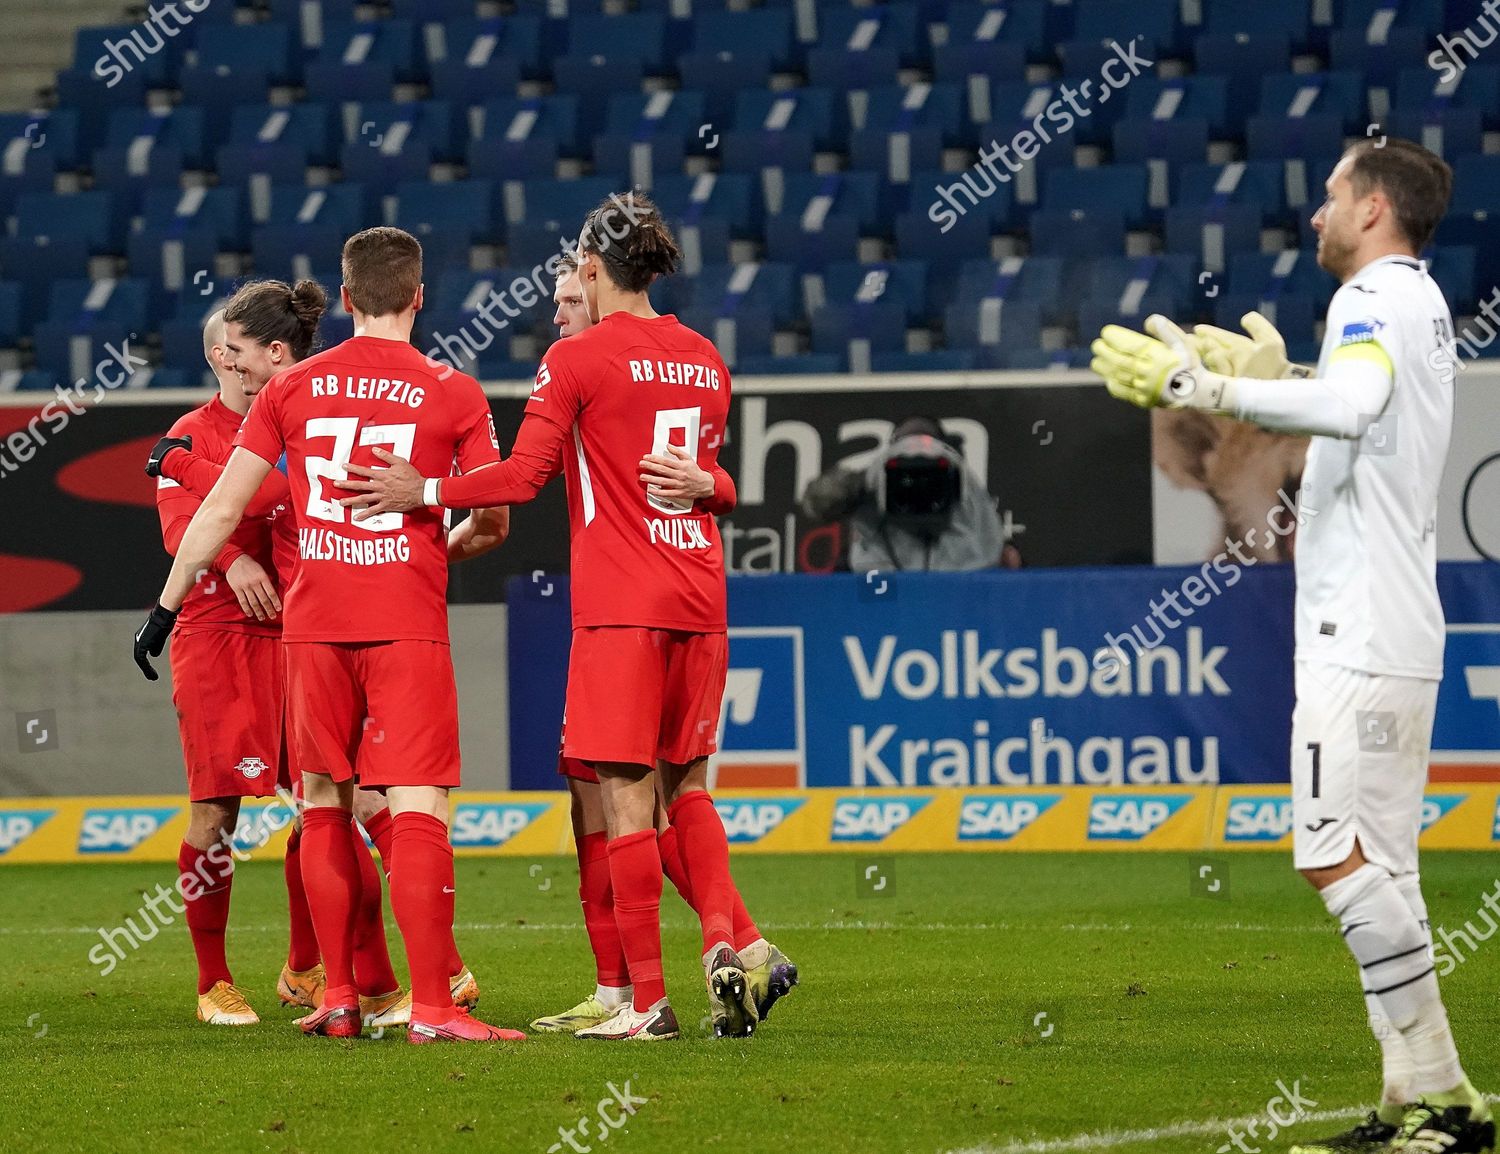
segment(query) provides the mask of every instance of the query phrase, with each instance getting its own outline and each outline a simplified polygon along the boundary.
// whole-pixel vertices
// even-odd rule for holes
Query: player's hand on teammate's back
[[[155,681],[159,679],[159,675],[151,664],[149,658],[159,657],[174,626],[178,615],[176,611],[168,610],[159,603],[154,606],[145,622],[136,633],[134,639],[134,659],[148,680]]]
[[[156,444],[151,451],[145,467],[147,475],[154,478],[160,477],[162,462],[172,449],[183,449],[191,453],[193,446],[191,434],[181,437],[164,436]]]
[[[1193,331],[1193,344],[1207,370],[1228,376],[1262,379],[1277,379],[1308,376],[1309,370],[1292,364],[1287,358],[1285,341],[1273,323],[1257,311],[1251,311],[1240,319],[1246,335],[1210,325],[1196,325]]]
[[[346,463],[345,468],[351,476],[336,483],[339,488],[359,491],[357,496],[342,498],[339,503],[346,507],[361,509],[354,516],[354,521],[362,521],[384,512],[403,512],[422,507],[424,478],[408,461],[376,446],[372,451],[387,467],[378,469]]]
[[[235,594],[245,615],[261,621],[269,621],[278,616],[281,610],[281,603],[273,581],[262,566],[248,555],[242,554],[231,563],[225,574],[228,585]]]
[[[1149,336],[1117,325],[1107,325],[1091,346],[1091,370],[1103,378],[1111,395],[1143,408],[1161,407],[1221,410],[1229,405],[1225,396],[1229,379],[1205,368],[1189,336],[1165,316],[1154,314],[1145,321]]]
[[[640,461],[641,481],[646,484],[650,495],[664,500],[694,501],[712,497],[715,490],[713,476],[698,465],[694,456],[681,447],[668,444],[666,448],[669,456],[655,454],[647,456]]]

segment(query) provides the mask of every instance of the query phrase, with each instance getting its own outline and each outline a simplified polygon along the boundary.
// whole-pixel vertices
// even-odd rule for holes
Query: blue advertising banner
[[[715,770],[719,786],[890,788],[1080,785],[1110,787],[1286,782],[1292,699],[1292,575],[1289,565],[1113,568],[950,574],[789,575],[730,579],[730,661]],[[1500,565],[1457,563],[1439,569],[1451,633],[1433,754],[1435,780],[1488,780],[1500,762]],[[514,580],[509,595],[513,789],[553,788],[569,629],[565,582]]]

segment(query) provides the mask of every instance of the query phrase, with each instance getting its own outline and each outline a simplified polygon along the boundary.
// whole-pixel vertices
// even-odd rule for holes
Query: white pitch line
[[[854,931],[978,932],[1057,933],[1125,933],[1139,931],[1142,927],[1131,923],[1043,924],[1006,923],[911,923],[880,921],[846,921],[786,923],[764,921],[758,924],[777,932]],[[1276,926],[1235,923],[1198,923],[1167,927],[1146,927],[1156,929],[1168,928],[1189,932],[1309,933],[1333,934],[1332,925],[1306,925]],[[459,923],[453,929],[463,932],[536,931],[549,932],[582,929],[582,922],[528,922],[522,923]],[[0,935],[40,935],[97,934],[100,927],[84,926],[50,927],[0,927]],[[233,933],[262,933],[285,932],[285,924],[245,926],[230,924]],[[680,929],[691,923],[668,921],[662,923],[666,929]],[[140,916],[138,911],[126,916],[136,918]]]
[[[1214,1119],[1178,1122],[1163,1127],[1093,1132],[1062,1138],[1015,1141],[1002,1145],[986,1145],[950,1150],[946,1154],[1067,1154],[1074,1151],[1106,1150],[1182,1137],[1197,1137],[1223,1134],[1227,1139],[1229,1128],[1243,1129],[1254,1123],[1265,1123],[1266,1115],[1262,1113],[1231,1119]],[[1341,1121],[1364,1116],[1372,1107],[1361,1106],[1335,1110],[1316,1111],[1302,1115],[1296,1124]],[[1500,1095],[1485,1095],[1490,1103],[1500,1102]]]

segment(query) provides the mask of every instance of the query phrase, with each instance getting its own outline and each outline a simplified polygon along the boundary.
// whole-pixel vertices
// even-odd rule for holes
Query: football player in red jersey
[[[300,1022],[304,1033],[354,1037],[362,1030],[352,961],[360,872],[349,830],[356,767],[363,785],[385,791],[392,815],[391,903],[406,946],[412,976],[411,1041],[495,1041],[524,1037],[480,1022],[452,1001],[448,970],[453,951],[454,871],[447,826],[449,789],[459,784],[457,710],[446,615],[446,562],[452,547],[440,514],[428,511],[351,523],[330,485],[345,475],[342,462],[368,455],[373,445],[395,446],[435,472],[495,465],[499,453],[487,402],[474,379],[437,368],[409,344],[416,313],[422,306],[421,249],[414,237],[394,228],[374,228],[350,237],[343,252],[343,305],[355,318],[355,337],[274,375],[251,409],[223,475],[185,532],[160,601],[135,637],[135,657],[144,670],[161,649],[204,557],[215,557],[254,494],[284,452],[298,527],[298,562],[283,604],[289,748],[304,780],[303,876],[328,978],[322,1006]],[[486,508],[458,528],[460,552],[505,538],[509,512]],[[378,718],[378,737],[364,723]]]
[[[675,242],[648,198],[628,194],[611,198],[589,215],[580,237],[580,279],[592,328],[554,344],[542,360],[512,456],[485,475],[441,480],[385,451],[375,452],[387,469],[350,468],[365,481],[345,480],[338,487],[365,491],[345,503],[364,506],[360,517],[440,505],[458,508],[525,502],[551,477],[560,453],[567,472],[571,526],[573,639],[569,670],[563,755],[593,764],[602,784],[615,915],[633,988],[633,999],[602,1024],[578,1031],[579,1037],[648,1040],[678,1036],[662,975],[659,921],[662,869],[655,829],[655,771],[660,775],[703,931],[703,961],[716,1034],[749,1034],[761,1015],[747,972],[766,964],[785,984],[793,970],[743,913],[730,872],[726,834],[707,790],[707,757],[713,752],[727,663],[725,579],[718,525],[703,506],[722,482],[712,473],[728,414],[730,380],[711,342],[652,308],[646,290],[655,278],[675,271],[679,256]],[[708,467],[691,481],[663,480],[642,465],[644,455],[668,459],[674,444]]]
[[[614,906],[607,853],[607,827],[598,775],[589,763],[565,756],[560,749],[558,772],[567,779],[571,803],[571,816],[580,874],[580,901],[596,969],[596,990],[570,1009],[533,1020],[531,1027],[541,1032],[574,1032],[603,1023],[633,996]],[[592,327],[574,253],[564,253],[558,261],[554,323],[563,339]],[[658,485],[708,489],[722,471],[715,463],[713,475],[700,470],[694,457],[678,446],[668,446],[669,457],[648,456],[642,463]],[[658,775],[655,823],[663,871],[691,907],[692,895],[675,830],[667,820],[667,804]],[[705,511],[717,516],[733,512],[735,494],[732,479],[724,474],[713,495],[700,502]],[[760,993],[763,1013],[796,979],[796,968],[783,959],[782,980],[791,979],[772,996],[769,979]],[[563,466],[560,458],[555,466],[560,473]],[[752,986],[758,975],[752,970]],[[749,924],[747,913],[740,922]]]

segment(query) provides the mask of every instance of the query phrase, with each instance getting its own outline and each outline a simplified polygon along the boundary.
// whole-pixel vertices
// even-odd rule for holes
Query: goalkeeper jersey
[[[1360,414],[1360,438],[1311,437],[1300,495],[1301,519],[1296,554],[1296,657],[1331,663],[1370,673],[1441,679],[1445,628],[1436,586],[1436,518],[1438,491],[1449,445],[1453,405],[1451,361],[1452,318],[1444,298],[1422,262],[1405,256],[1385,256],[1365,266],[1338,290],[1330,304],[1317,375],[1325,378],[1336,363],[1351,358],[1368,360],[1389,372],[1394,385],[1382,413]]]

